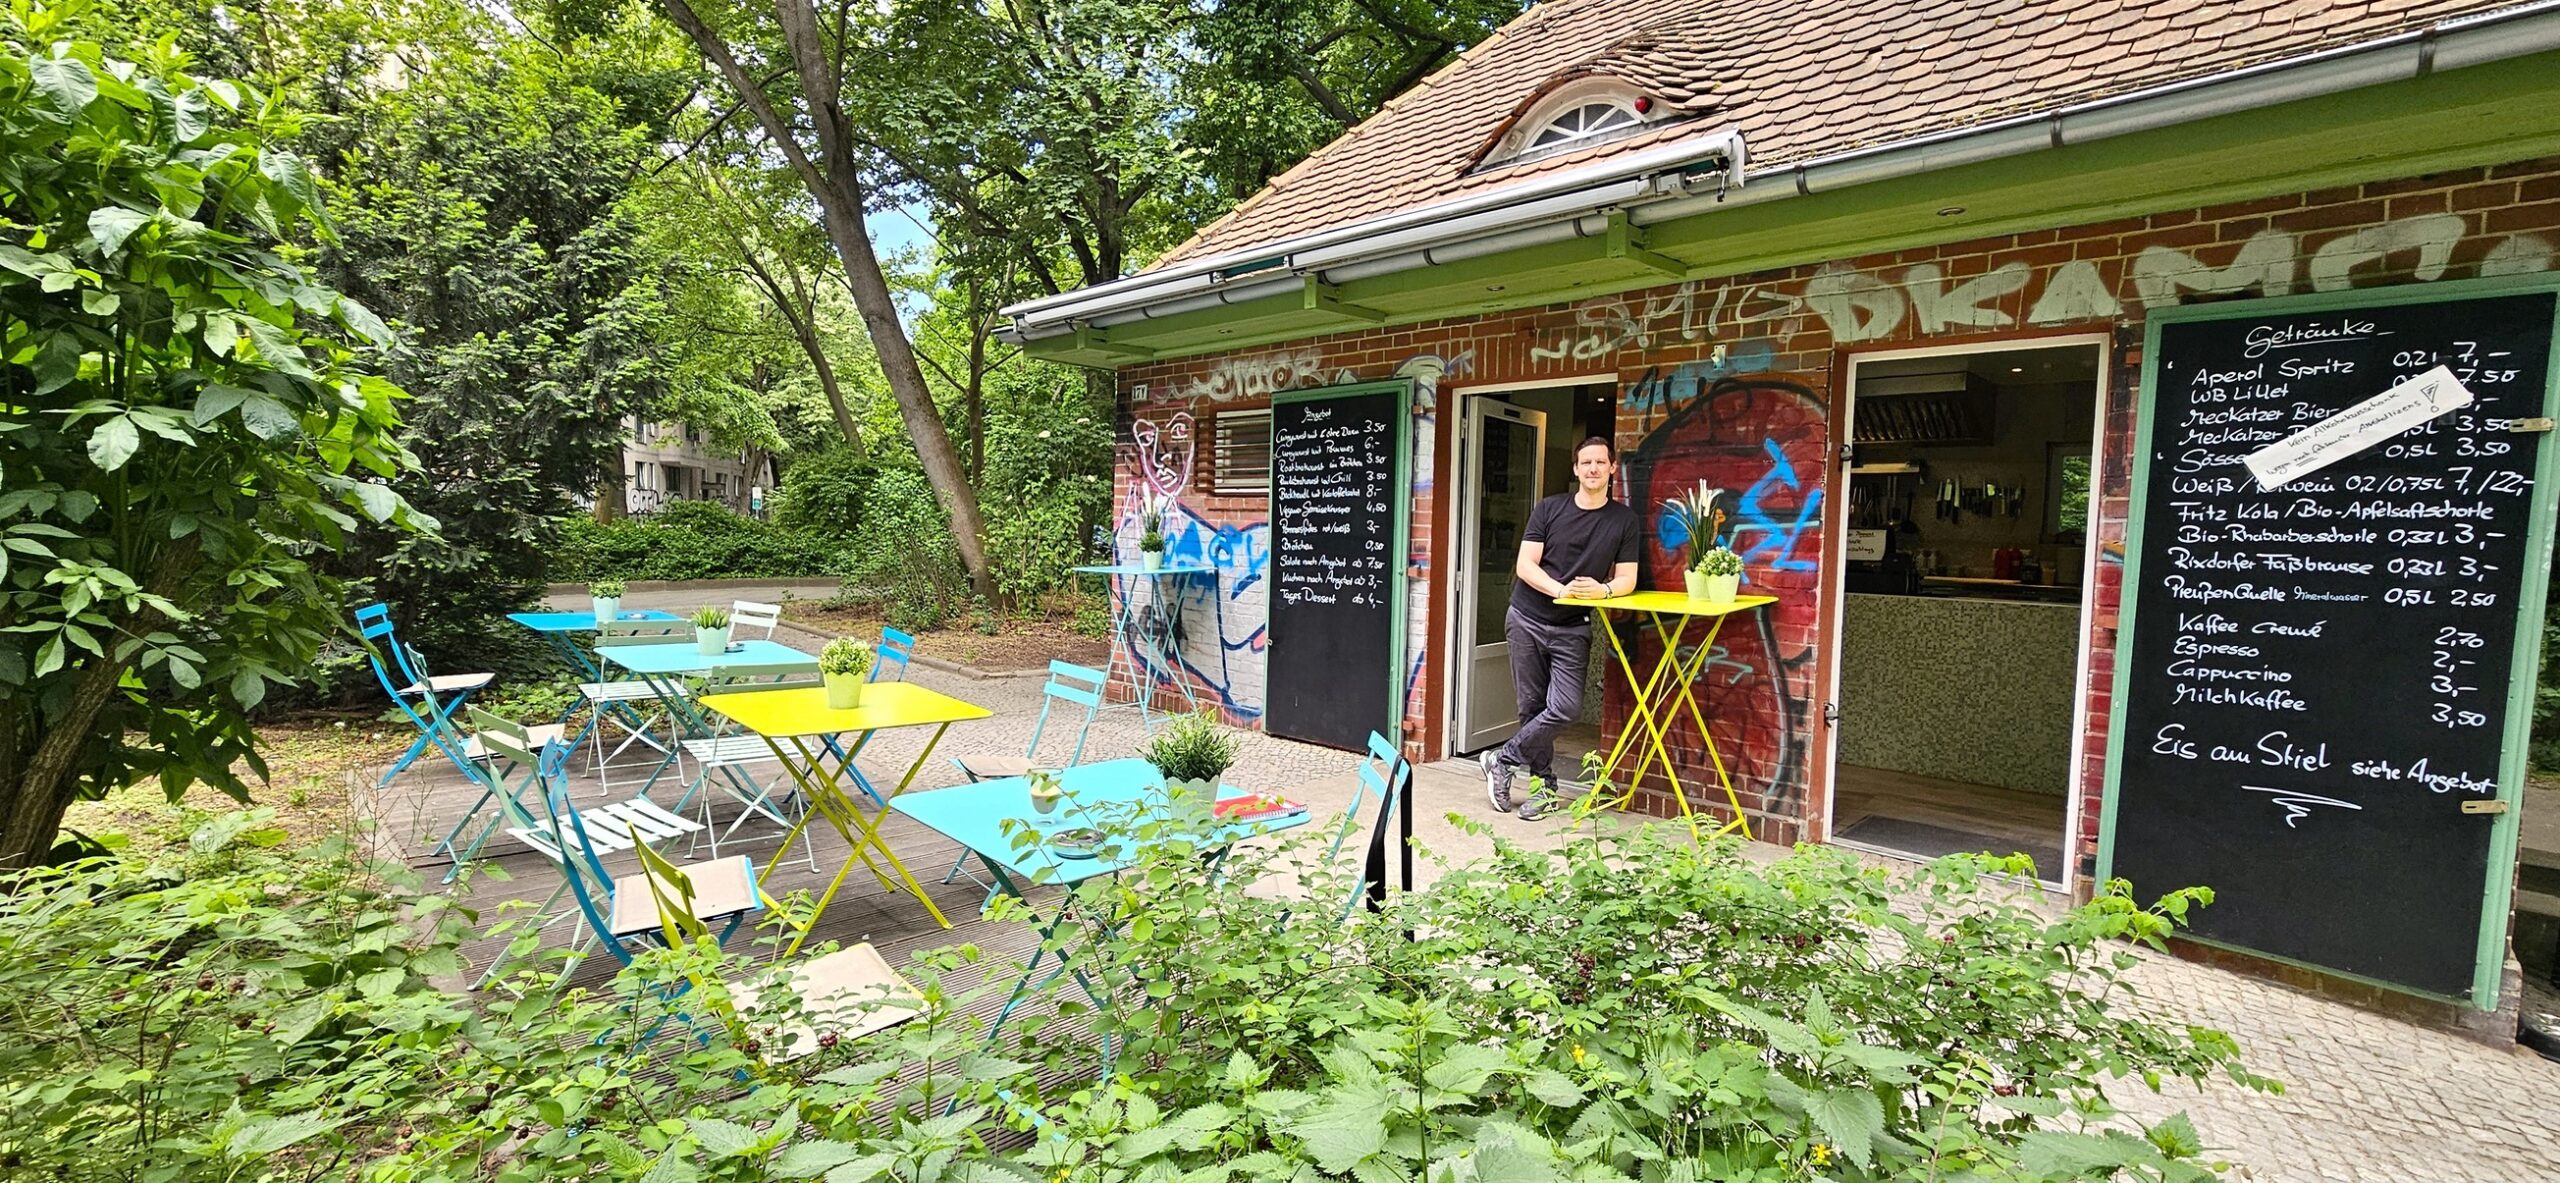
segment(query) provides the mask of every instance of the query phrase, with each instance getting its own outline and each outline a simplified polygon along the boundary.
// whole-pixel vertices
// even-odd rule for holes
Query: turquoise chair
[[[387,603],[376,603],[357,608],[354,616],[367,650],[367,658],[383,690],[419,730],[419,735],[379,779],[377,787],[386,786],[433,746],[441,750],[467,777],[472,774],[463,755],[464,741],[452,722],[469,696],[495,679],[491,673],[426,676],[421,656],[399,639]]]
[[[1373,911],[1384,903],[1386,876],[1386,859],[1390,822],[1400,819],[1407,823],[1401,837],[1410,843],[1409,816],[1405,814],[1412,773],[1411,765],[1386,736],[1373,731],[1368,738],[1367,752],[1359,758],[1355,791],[1326,855],[1328,863],[1338,856],[1357,827],[1361,816],[1375,802],[1374,821],[1360,871],[1339,916],[1345,923],[1365,899]],[[1411,865],[1408,847],[1403,868],[1410,888]]]
[[[872,682],[905,682],[916,641],[912,635],[894,627],[883,626],[881,640],[875,648],[875,659],[865,681]],[[885,806],[887,797],[870,782],[850,754],[844,752],[832,736],[824,740],[830,751],[843,759],[854,783],[877,804]]]
[[[1023,755],[967,755],[953,757],[953,763],[972,782],[1027,775],[1037,766],[1034,759],[1053,709],[1060,700],[1078,706],[1083,713],[1072,752],[1061,768],[1079,765],[1092,726],[1100,708],[1106,675],[1101,671],[1055,659],[1049,665],[1050,677],[1044,688],[1042,707]],[[965,848],[942,882],[948,884],[964,873],[969,854]]]

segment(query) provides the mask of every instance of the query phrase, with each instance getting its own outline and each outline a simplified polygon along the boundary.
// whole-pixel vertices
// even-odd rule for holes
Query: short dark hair
[[[1613,441],[1605,436],[1594,435],[1586,438],[1574,447],[1573,455],[1578,459],[1580,451],[1595,445],[1602,447],[1611,461],[1615,461],[1616,451]]]

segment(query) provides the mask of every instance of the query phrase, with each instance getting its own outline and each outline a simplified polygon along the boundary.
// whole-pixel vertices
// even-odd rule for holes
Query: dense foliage
[[[243,796],[234,762],[258,766],[247,716],[274,684],[301,678],[329,632],[344,628],[339,585],[315,561],[346,546],[362,519],[402,538],[424,523],[397,491],[415,463],[394,437],[396,387],[364,371],[358,358],[394,342],[380,318],[294,263],[289,239],[328,228],[312,166],[290,148],[304,124],[252,85],[190,74],[185,56],[162,44],[129,61],[69,35],[62,10],[21,5],[0,17],[0,348],[0,735],[0,866],[43,857],[69,802],[154,776],[173,796],[199,778]]]
[[[2133,1012],[2120,939],[2157,942],[2190,898],[2143,910],[2114,890],[2059,918],[2039,914],[1964,858],[1895,879],[1824,848],[1761,868],[1724,845],[1698,851],[1658,830],[1541,855],[1508,849],[1369,920],[1338,919],[1352,884],[1314,839],[1241,851],[1221,865],[1193,857],[1208,823],[1196,806],[1143,820],[1069,799],[1067,809],[1159,851],[1128,873],[1081,886],[1065,929],[1107,1011],[1094,1012],[1072,976],[1045,983],[993,1048],[943,984],[977,955],[964,946],[905,968],[929,1004],[917,1020],[864,1040],[820,1036],[814,1055],[777,1063],[796,1004],[741,1016],[736,990],[760,971],[707,945],[650,955],[601,994],[552,999],[536,965],[471,1002],[437,988],[459,974],[468,917],[394,872],[363,870],[337,842],[290,853],[256,815],[206,818],[187,844],[43,873],[0,901],[0,1154],[32,1178],[561,1179],[1095,1180],[1389,1180],[2200,1179],[2196,1132],[2181,1118],[2139,1135],[2077,1131],[2109,1114],[2098,1088],[2224,1075],[2257,1087],[2220,1034],[2159,1025]],[[1114,1042],[1113,1075],[1097,1086],[1091,1023]]]
[[[746,517],[711,502],[677,500],[650,517],[599,522],[582,517],[561,522],[560,539],[549,568],[554,579],[575,583],[600,579],[677,580],[728,577],[810,578],[839,574],[846,560],[841,544],[821,533]]]

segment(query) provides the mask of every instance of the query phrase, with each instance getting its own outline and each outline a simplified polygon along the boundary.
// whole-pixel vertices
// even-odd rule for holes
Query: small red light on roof
[[[1633,100],[1633,107],[1636,113],[1640,115],[1648,114],[1652,106],[1652,101],[1649,97],[1639,96]]]

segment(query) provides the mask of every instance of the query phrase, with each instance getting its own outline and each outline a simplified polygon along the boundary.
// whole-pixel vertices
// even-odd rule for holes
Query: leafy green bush
[[[669,580],[732,577],[808,578],[835,575],[842,547],[819,535],[749,518],[708,501],[675,501],[653,515],[598,523],[586,518],[565,519],[550,578],[558,581],[585,582],[608,578]]]
[[[848,449],[840,448],[794,459],[783,473],[772,509],[773,521],[785,527],[827,537],[848,538],[852,535],[878,470]]]
[[[1133,810],[1068,796],[1068,815],[1148,850],[1128,872],[1079,885],[1051,944],[1077,951],[1081,975],[1048,975],[994,1047],[943,978],[978,955],[964,946],[905,969],[927,1005],[913,1022],[858,1040],[819,1032],[816,1053],[777,1063],[769,1054],[807,1014],[771,983],[751,1022],[736,1007],[758,957],[703,944],[645,955],[600,995],[574,989],[556,1002],[541,970],[524,969],[468,1002],[435,986],[458,977],[470,917],[395,870],[364,871],[339,842],[290,853],[258,813],[206,819],[187,847],[34,873],[0,901],[0,1154],[34,1178],[349,1178],[385,1181],[827,1178],[846,1181],[1464,1179],[2206,1179],[2195,1130],[2180,1116],[2140,1135],[2072,1128],[2108,1116],[2100,1083],[2225,1075],[2255,1088],[2227,1036],[2128,1015],[2125,939],[2157,944],[2199,892],[2140,909],[2115,886],[2058,919],[2041,915],[1984,874],[2003,865],[1964,857],[1896,878],[1824,847],[1757,867],[1727,844],[1694,849],[1667,828],[1602,835],[1550,855],[1508,848],[1371,918],[1336,919],[1353,886],[1316,834],[1201,860],[1221,839],[1198,801]],[[519,912],[493,930],[530,949],[544,934]],[[1099,1033],[1115,1049],[1108,1078],[1094,1085]],[[776,931],[807,904],[795,896],[767,922]]]
[[[845,575],[851,582],[882,595],[885,620],[891,625],[912,632],[934,629],[966,606],[971,591],[944,513],[921,472],[891,469],[877,474],[850,543]]]

